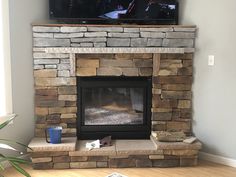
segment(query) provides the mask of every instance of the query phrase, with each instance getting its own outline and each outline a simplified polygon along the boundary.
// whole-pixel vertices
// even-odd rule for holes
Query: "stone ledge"
[[[189,144],[181,142],[160,142],[156,140],[153,136],[150,136],[150,138],[155,145],[156,148],[160,150],[200,150],[202,148],[202,144],[198,141],[195,142],[191,144]]]
[[[51,48],[47,47],[48,48],[36,48],[32,49],[35,51],[39,51],[49,53],[61,53],[61,54],[65,53],[69,53],[88,54],[86,53],[92,54],[96,54],[98,53],[103,54],[105,53],[110,54],[129,53],[167,53],[171,54],[171,53],[175,54],[180,53],[178,54],[188,53],[192,53],[196,50],[193,48],[163,48],[152,47],[138,48],[128,47],[124,48],[120,47],[113,47],[95,48],[82,48],[64,47],[55,47]]]
[[[77,138],[75,137],[71,138],[71,137],[69,138],[62,138],[62,143],[60,144],[51,144],[46,142],[45,138],[33,138],[29,144],[28,146],[34,151],[32,152],[43,152],[64,151],[75,151],[76,147]]]

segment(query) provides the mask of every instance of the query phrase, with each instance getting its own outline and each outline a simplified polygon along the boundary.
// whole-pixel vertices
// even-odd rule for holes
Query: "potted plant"
[[[3,164],[4,162],[8,162],[12,167],[20,173],[27,177],[30,177],[30,173],[29,175],[20,165],[21,164],[28,164],[31,162],[26,160],[25,160],[21,158],[12,156],[7,156],[2,153],[1,150],[2,149],[13,151],[17,152],[22,155],[24,153],[20,151],[15,148],[14,149],[14,145],[19,145],[23,147],[28,148],[32,150],[32,149],[21,143],[6,139],[1,139],[0,137],[0,169],[1,171],[4,170],[4,166]],[[11,122],[12,122],[16,115],[12,115],[9,119],[4,122],[0,124],[0,130],[4,128],[6,126]],[[0,176],[2,176],[1,173]]]

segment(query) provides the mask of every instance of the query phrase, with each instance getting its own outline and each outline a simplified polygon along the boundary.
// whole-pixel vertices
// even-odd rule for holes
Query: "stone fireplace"
[[[93,139],[112,134],[117,138],[128,138],[132,139],[139,138],[148,138],[151,131],[184,131],[187,135],[191,135],[192,99],[191,87],[192,83],[194,42],[196,29],[194,26],[150,26],[120,25],[116,26],[88,25],[62,25],[38,24],[33,26],[33,47],[35,90],[35,114],[36,118],[35,137],[44,137],[45,128],[55,125],[63,126],[63,137],[78,137],[84,139]],[[144,162],[148,162],[149,166],[182,166],[196,164],[197,154],[200,147],[198,143],[193,145],[172,144],[160,146],[160,145],[151,146],[155,152],[151,151],[137,154],[127,153],[128,157],[121,158],[121,154],[116,157],[125,161],[134,162],[138,168],[137,160],[142,157],[131,158],[132,155],[145,155]],[[46,151],[51,153],[48,162],[34,161],[35,167],[41,169],[48,163],[48,167],[53,168],[57,165],[70,168],[75,168],[76,164],[78,168],[82,168],[80,161],[73,157],[87,157],[92,154],[81,155],[74,148],[70,154],[71,149],[63,149],[65,159],[58,162],[53,160],[54,156],[51,149]],[[101,156],[105,158],[102,162],[104,167],[118,167],[120,162],[109,162],[111,154],[98,154],[92,156]],[[99,167],[97,159],[92,160],[84,160],[86,167]],[[34,152],[32,157],[36,159],[45,157]],[[109,120],[104,127],[105,119]],[[96,137],[95,132],[100,132]],[[109,85],[104,81],[110,81]],[[119,127],[113,130],[114,126]],[[115,155],[119,154],[116,150]]]

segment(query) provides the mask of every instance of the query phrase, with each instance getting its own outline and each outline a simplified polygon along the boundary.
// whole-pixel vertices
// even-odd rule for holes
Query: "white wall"
[[[1,137],[13,139],[27,144],[34,135],[34,106],[33,71],[32,48],[32,40],[31,23],[40,20],[44,19],[48,19],[48,0],[9,0],[10,20],[11,55],[12,73],[13,102],[13,110],[18,116],[12,125],[9,126],[1,132]]]
[[[180,18],[183,24],[195,24],[199,29],[196,44],[196,50],[194,61],[194,72],[193,99],[194,119],[193,130],[196,136],[203,142],[204,147],[203,151],[214,154],[236,159],[236,87],[236,44],[235,46],[236,38],[236,9],[235,11],[236,1],[232,0],[180,0],[181,6],[180,11],[182,11]],[[212,54],[215,55],[215,66],[211,67],[207,66],[208,55]]]

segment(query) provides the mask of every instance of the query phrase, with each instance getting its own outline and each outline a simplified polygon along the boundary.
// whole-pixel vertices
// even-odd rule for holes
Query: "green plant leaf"
[[[10,118],[1,124],[0,125],[0,130],[9,124],[16,116],[17,115],[12,115]]]
[[[12,161],[23,164],[30,164],[31,162],[30,161],[19,158],[15,157],[6,157],[6,158],[8,161]]]
[[[4,170],[5,169],[3,165],[0,163],[0,170]]]
[[[17,162],[14,162],[10,161],[10,163],[16,170],[22,174],[27,177],[31,177],[29,173],[27,173],[22,167],[21,168]]]

